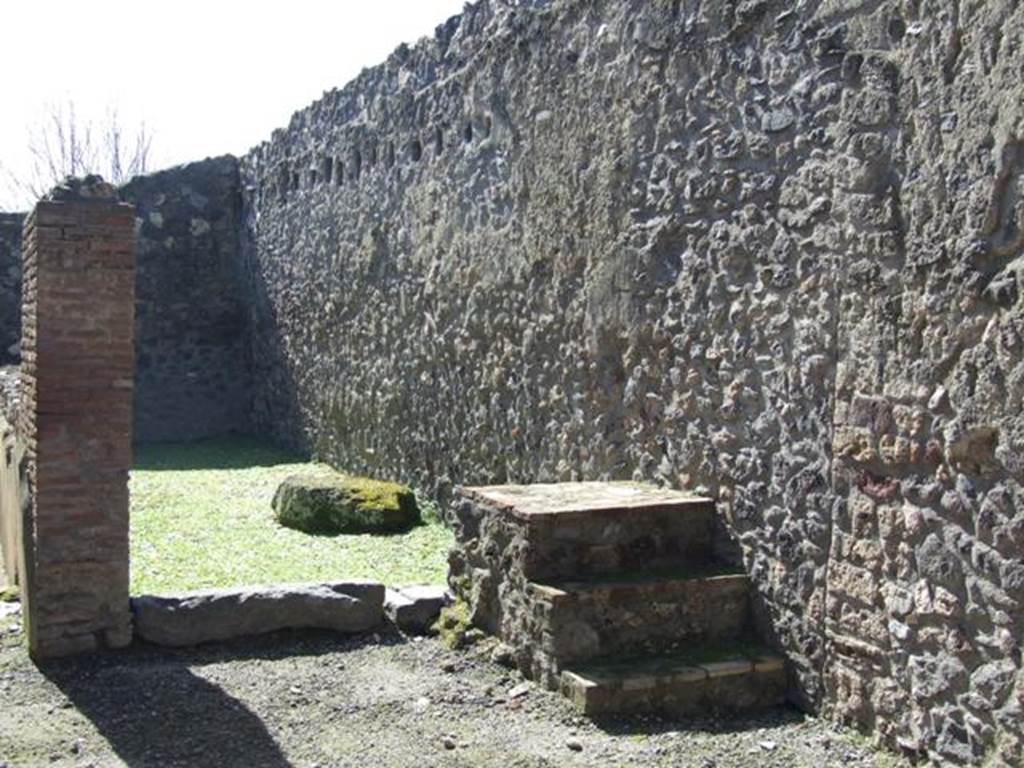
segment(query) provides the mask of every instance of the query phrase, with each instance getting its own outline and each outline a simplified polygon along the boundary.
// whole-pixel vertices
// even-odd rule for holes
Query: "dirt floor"
[[[786,709],[739,720],[690,720],[632,719],[593,723],[576,715],[563,698],[525,683],[519,675],[469,653],[447,651],[434,639],[411,640],[391,631],[351,638],[316,632],[279,633],[245,641],[209,645],[185,652],[143,646],[37,668],[26,656],[18,614],[0,602],[0,654],[0,767],[38,766],[190,766],[411,767],[674,766],[682,768],[901,766],[899,760],[873,752],[860,737]]]

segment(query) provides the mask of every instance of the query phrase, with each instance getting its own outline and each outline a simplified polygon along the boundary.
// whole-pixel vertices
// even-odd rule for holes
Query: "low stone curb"
[[[197,591],[165,596],[143,596],[131,599],[135,637],[163,646],[184,646],[261,634],[289,628],[320,628],[345,633],[362,632],[376,627],[382,622],[385,588],[381,583],[356,581]]]

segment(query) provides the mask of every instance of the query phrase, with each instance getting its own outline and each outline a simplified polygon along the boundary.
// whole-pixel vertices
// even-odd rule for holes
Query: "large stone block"
[[[326,472],[313,474],[295,475],[285,479],[278,488],[272,503],[277,520],[284,526],[311,533],[331,534],[340,533],[386,533],[403,531],[420,522],[419,511],[414,494],[409,487],[399,484]]]

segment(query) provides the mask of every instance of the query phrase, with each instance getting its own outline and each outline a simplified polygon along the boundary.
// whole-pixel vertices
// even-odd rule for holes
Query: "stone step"
[[[574,483],[465,487],[459,493],[475,507],[474,515],[484,527],[487,520],[500,520],[510,536],[523,540],[521,567],[525,576],[533,581],[546,581],[675,566],[681,563],[704,563],[712,549],[712,533],[715,510],[713,500],[691,494],[630,482],[580,482]],[[481,534],[476,530],[466,530],[464,538]],[[466,529],[477,527],[468,520],[460,521]]]
[[[727,566],[711,566],[698,569],[676,569],[544,584],[527,584],[527,594],[536,619],[532,622],[538,650],[561,668],[568,662],[607,656],[663,652],[678,647],[732,639],[745,636],[748,620],[748,581],[745,574]]]
[[[786,699],[787,683],[784,658],[754,644],[737,643],[730,645],[711,645],[677,654],[581,664],[562,671],[560,679],[560,689],[583,715],[594,716],[659,712],[674,717],[765,708],[782,704]]]

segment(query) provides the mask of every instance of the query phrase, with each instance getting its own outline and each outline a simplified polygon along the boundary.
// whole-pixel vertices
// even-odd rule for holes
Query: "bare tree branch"
[[[120,185],[148,170],[152,137],[144,122],[128,130],[123,123],[116,108],[109,108],[100,124],[79,117],[74,100],[70,98],[63,102],[52,102],[46,106],[42,118],[30,128],[26,149],[30,166],[25,174],[17,174],[0,164],[0,205],[21,204],[27,206],[44,195],[68,176],[101,175],[110,183]]]

